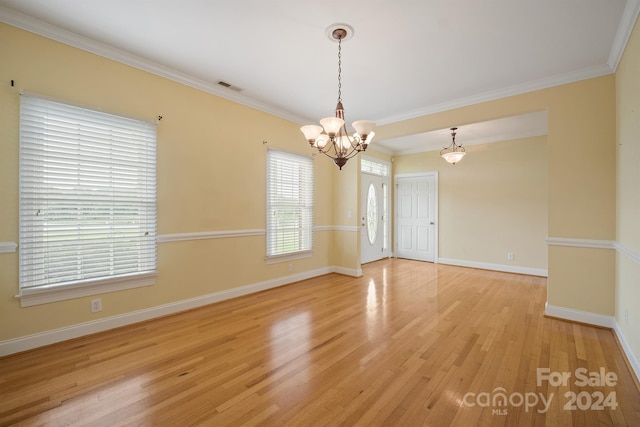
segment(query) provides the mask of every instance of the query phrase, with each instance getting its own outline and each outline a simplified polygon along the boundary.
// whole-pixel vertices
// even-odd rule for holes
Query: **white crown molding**
[[[609,328],[613,328],[615,323],[615,317],[596,313],[550,305],[547,301],[545,304],[545,315],[560,319],[567,320]]]
[[[485,263],[472,261],[443,258],[438,258],[437,263],[443,264],[480,269],[498,271],[503,272],[537,276],[548,277],[548,269],[543,269],[526,267],[509,265]]]
[[[620,253],[624,255],[631,260],[638,264],[640,264],[640,253],[632,249],[627,247],[619,242],[615,242],[615,249]]]
[[[377,120],[376,121],[379,126],[403,121],[423,116],[442,112],[517,95],[543,89],[606,75],[613,73],[613,71],[609,65],[603,64],[572,72],[562,74],[491,91],[438,104]]]
[[[148,72],[186,85],[254,109],[301,124],[315,121],[313,120],[253,99],[234,91],[221,87],[217,84],[205,81],[124,51],[43,22],[7,8],[0,6],[0,21],[19,28]],[[587,68],[573,72],[558,75],[497,90],[438,104],[377,120],[378,125],[388,124],[497,99],[609,74],[615,71],[638,14],[638,0],[628,0],[621,21],[607,64]]]
[[[549,237],[545,240],[549,246],[559,246],[574,247],[585,248],[608,249],[616,249],[616,244],[614,241],[606,240],[582,239],[572,238]]]
[[[13,242],[0,242],[0,254],[5,253],[15,253],[17,249],[17,243]]]
[[[614,72],[616,71],[625,49],[639,15],[640,15],[640,0],[627,0],[625,6],[615,38],[611,48],[609,57],[607,62],[609,66]]]
[[[59,42],[115,61],[168,79],[260,111],[298,123],[307,123],[313,121],[307,118],[245,96],[237,92],[214,83],[202,80],[138,56],[77,34],[43,22],[7,8],[0,5],[0,21],[16,27]]]

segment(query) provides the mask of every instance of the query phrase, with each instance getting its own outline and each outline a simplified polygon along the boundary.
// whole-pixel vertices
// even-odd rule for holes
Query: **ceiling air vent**
[[[235,91],[239,92],[243,89],[241,89],[230,84],[226,82],[222,81],[217,81],[218,85],[228,88]]]

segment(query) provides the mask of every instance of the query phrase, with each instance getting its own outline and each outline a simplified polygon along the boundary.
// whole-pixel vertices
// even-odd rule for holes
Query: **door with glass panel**
[[[381,259],[389,256],[389,226],[388,222],[389,196],[389,167],[383,163],[363,159],[362,163],[361,188],[361,263],[366,263]]]

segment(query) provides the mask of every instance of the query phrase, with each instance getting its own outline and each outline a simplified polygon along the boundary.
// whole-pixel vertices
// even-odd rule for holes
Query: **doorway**
[[[437,172],[428,172],[430,173],[398,175],[395,176],[395,229],[396,243],[394,252],[396,257],[432,262],[437,260],[438,229],[437,224]]]
[[[389,216],[390,200],[390,166],[382,161],[362,157],[361,162],[361,211],[360,215],[361,235],[361,264],[378,260],[390,256]]]

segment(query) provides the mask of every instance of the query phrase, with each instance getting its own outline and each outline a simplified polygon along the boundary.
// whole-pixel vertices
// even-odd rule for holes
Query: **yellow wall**
[[[608,75],[451,110],[378,127],[376,137],[382,139],[435,130],[493,119],[536,111],[547,110],[549,124],[547,137],[548,197],[547,232],[549,237],[578,239],[615,240],[615,76]],[[548,301],[550,305],[613,316],[615,276],[609,274],[603,282],[602,275],[583,277],[579,271],[581,266],[575,264],[575,252],[598,251],[597,249],[571,248],[561,251],[549,251]],[[595,257],[592,267],[598,271],[614,271],[614,257]],[[471,160],[471,154],[462,161]],[[581,293],[574,292],[577,287]]]
[[[309,154],[296,124],[68,46],[4,25],[0,27],[0,111],[0,241],[18,241],[18,88],[86,106],[150,120],[160,114],[164,117],[158,128],[158,214],[160,234],[264,228],[265,139],[268,147]],[[518,149],[530,148],[541,168],[546,167],[539,151],[545,145],[547,176],[546,231],[550,237],[610,240],[616,239],[616,78],[618,86],[617,108],[622,110],[617,126],[622,149],[638,154],[638,56],[629,46],[617,77],[610,75],[491,101],[378,127],[376,140],[417,133],[541,110],[548,111],[549,131],[545,141],[517,141]],[[194,297],[288,275],[287,264],[264,264],[264,236],[238,238],[167,243],[159,244],[159,275],[155,286],[103,295],[104,312],[91,316],[87,297],[21,309],[13,296],[17,293],[17,253],[0,254],[0,341]],[[630,318],[637,322],[640,309],[627,298],[637,297],[637,265],[618,260],[618,290],[615,286],[616,256],[600,255],[602,249],[552,248],[548,251],[548,304],[619,317],[622,307],[631,311]],[[352,159],[341,172],[324,156],[315,156],[316,188],[315,224],[358,227],[359,167]],[[351,270],[359,268],[359,232],[322,231],[315,233],[313,257],[292,262],[295,274],[334,265]],[[618,239],[638,252],[637,160],[620,158]],[[545,267],[537,242],[529,255],[526,248],[514,249],[516,263],[526,259],[527,266]],[[482,259],[476,246],[468,249],[469,257],[498,262],[512,242],[502,241]],[[474,148],[463,162],[481,174],[481,166],[471,159],[488,153]],[[579,262],[588,259],[595,274],[585,275]],[[544,225],[539,213],[534,213],[537,236]],[[638,350],[638,329],[629,328],[631,338]],[[445,188],[451,182],[443,170],[440,181]],[[442,242],[443,255],[456,251]],[[637,29],[630,46],[638,46]],[[541,189],[529,192],[542,200]],[[489,221],[489,212],[477,222]],[[5,83],[15,79],[16,89]],[[513,173],[506,164],[504,173]],[[504,155],[519,155],[506,150]]]
[[[640,359],[640,137],[640,23],[636,24],[616,73],[617,141],[617,240],[630,254],[618,253],[616,281],[616,319],[636,356],[636,360]],[[624,316],[627,312],[628,320]]]
[[[488,264],[547,270],[547,203],[548,177],[546,136],[471,146],[465,147],[468,154],[459,164],[450,165],[441,158],[438,151],[394,157],[394,174],[438,171],[439,221],[439,258]],[[464,128],[459,133],[459,142],[464,143]],[[514,260],[507,260],[507,252],[514,253]]]
[[[0,23],[0,193],[0,242],[18,242],[19,89],[118,114],[152,120],[159,115],[164,116],[158,126],[157,152],[158,188],[158,234],[167,234],[236,230],[265,228],[265,195],[266,151],[268,147],[304,154],[312,154],[296,124],[159,77]],[[158,248],[158,277],[154,286],[103,294],[103,312],[90,314],[89,297],[23,308],[13,296],[18,293],[18,253],[0,254],[0,341],[183,300],[237,287],[333,266],[340,258],[332,259],[334,231],[315,232],[313,257],[271,265],[265,264],[265,236],[260,236],[159,243]],[[316,156],[314,161],[315,179],[315,226],[333,226],[333,183],[336,167],[325,158]],[[290,262],[294,271],[287,270]]]

